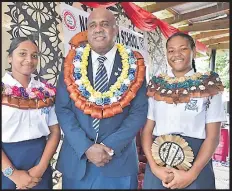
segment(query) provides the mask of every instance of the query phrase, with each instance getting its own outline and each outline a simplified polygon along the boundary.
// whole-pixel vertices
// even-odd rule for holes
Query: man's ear
[[[8,58],[8,63],[11,64],[12,60],[12,56],[9,55]]]

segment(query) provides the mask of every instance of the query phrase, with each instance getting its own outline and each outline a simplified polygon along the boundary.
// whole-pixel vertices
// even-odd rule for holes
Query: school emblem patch
[[[197,102],[199,101],[192,99],[191,99],[189,103],[186,104],[185,109],[186,110],[192,110],[192,111],[196,110],[198,113],[198,109]]]
[[[64,23],[67,28],[67,29],[72,31],[76,30],[77,26],[77,22],[75,17],[73,13],[72,12],[68,10],[64,10],[62,14],[62,18]]]

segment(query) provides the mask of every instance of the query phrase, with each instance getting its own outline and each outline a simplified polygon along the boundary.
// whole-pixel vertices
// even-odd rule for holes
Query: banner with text
[[[74,35],[85,30],[87,30],[87,19],[90,13],[81,10],[73,7],[64,3],[61,3],[60,5],[62,21],[64,38],[64,47],[65,51],[64,56],[66,56],[70,48],[70,46],[68,43]],[[140,52],[143,56],[145,61],[145,65],[147,62],[147,49],[145,40],[143,35],[127,28],[120,26],[119,27],[119,32],[116,43],[121,43],[130,48],[133,50]]]

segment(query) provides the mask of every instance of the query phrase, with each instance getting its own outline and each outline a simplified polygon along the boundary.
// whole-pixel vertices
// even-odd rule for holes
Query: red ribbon
[[[102,6],[103,7],[108,7],[113,6],[117,3],[120,3],[124,10],[126,14],[130,19],[135,26],[140,29],[144,31],[150,32],[154,31],[158,26],[165,38],[167,38],[171,36],[173,34],[177,32],[179,32],[179,30],[165,22],[161,20],[156,17],[151,13],[147,11],[133,3],[129,2],[80,2],[83,4],[90,7],[95,8]],[[200,52],[204,54],[206,53],[207,49],[206,45],[198,41],[196,41],[196,48],[198,52]]]

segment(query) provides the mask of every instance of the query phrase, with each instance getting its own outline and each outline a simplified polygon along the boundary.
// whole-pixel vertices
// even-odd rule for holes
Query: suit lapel
[[[121,57],[120,56],[118,50],[117,51],[115,57],[115,59],[113,67],[111,74],[111,76],[108,84],[108,88],[116,82],[118,77],[120,76],[122,69]]]
[[[93,72],[92,61],[91,52],[90,52],[88,60],[87,73],[88,78],[92,86],[93,87],[94,87],[93,80]]]

